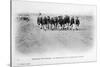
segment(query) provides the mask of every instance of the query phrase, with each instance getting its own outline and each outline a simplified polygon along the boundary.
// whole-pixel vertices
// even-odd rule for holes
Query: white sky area
[[[92,5],[91,6],[89,5],[72,4],[66,4],[52,3],[41,2],[27,1],[16,1],[14,0],[12,4],[12,7],[13,13],[39,13],[39,12],[47,14],[61,14],[76,15],[94,15],[92,14],[96,13],[96,6]]]

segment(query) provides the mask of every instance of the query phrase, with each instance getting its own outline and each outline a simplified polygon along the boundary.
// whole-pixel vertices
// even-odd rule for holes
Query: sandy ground
[[[93,28],[91,23],[93,22],[90,20],[85,19],[85,21],[82,17],[80,20],[81,21],[80,30],[76,31],[56,31],[46,30],[48,31],[41,30],[37,27],[39,26],[34,25],[36,24],[36,17],[32,20],[34,20],[34,22],[27,24],[26,24],[19,26],[18,31],[19,32],[16,37],[16,50],[20,53],[29,55],[27,54],[40,54],[38,55],[43,54],[49,53],[51,54],[59,52],[57,53],[62,54],[64,52],[69,52],[67,51],[71,52],[70,51],[74,53],[75,52],[83,52],[87,51],[92,48],[93,44]]]

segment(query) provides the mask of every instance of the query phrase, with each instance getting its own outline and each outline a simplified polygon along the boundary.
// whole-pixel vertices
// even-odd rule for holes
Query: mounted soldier
[[[75,16],[71,17],[70,23],[70,27],[72,28],[69,29],[72,29],[75,22],[74,17]]]
[[[76,17],[76,30],[80,29],[79,28],[80,23],[79,18],[80,17]]]
[[[54,17],[54,28],[57,29],[58,19],[57,17]]]
[[[48,17],[44,16],[43,21],[43,29],[46,30],[47,26],[47,18]]]
[[[50,16],[47,16],[47,28],[50,29]]]
[[[58,21],[60,25],[60,29],[62,29],[63,21],[63,17],[61,16],[57,16],[59,17]]]
[[[70,17],[69,16],[65,16],[64,19],[65,28],[69,29],[68,28],[70,23]]]
[[[54,17],[52,17],[50,22],[51,24],[51,28],[53,31],[54,27]]]
[[[42,16],[39,16],[37,19],[37,23],[40,27],[41,30],[43,27],[43,20]]]

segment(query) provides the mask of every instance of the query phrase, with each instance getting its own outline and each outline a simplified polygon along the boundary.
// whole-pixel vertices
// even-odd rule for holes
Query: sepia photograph
[[[11,22],[12,32],[12,42],[11,46],[12,52],[11,50],[12,56],[11,62],[13,67],[29,66],[40,65],[56,64],[73,63],[88,62],[92,62],[96,61],[96,7],[95,5],[77,4],[70,4],[64,3],[66,4],[60,3],[56,3],[42,2],[26,1],[22,1],[12,0],[12,18]]]

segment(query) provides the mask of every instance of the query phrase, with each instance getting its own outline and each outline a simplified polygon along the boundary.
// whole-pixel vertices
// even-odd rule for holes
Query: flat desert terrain
[[[19,25],[18,23],[17,33],[15,39],[15,46],[17,53],[19,53],[25,55],[39,56],[42,55],[48,55],[52,54],[50,55],[58,54],[63,55],[63,54],[67,55],[67,53],[82,53],[86,52],[92,48],[93,47],[94,37],[94,27],[93,23],[94,25],[93,17],[89,16],[79,16],[80,20],[80,26],[78,31],[76,30],[72,31],[72,30],[61,31],[57,30],[52,31],[50,30],[45,31],[39,28],[37,24],[36,25],[37,21],[37,16],[33,16],[31,21],[29,23],[19,22],[18,21]]]

